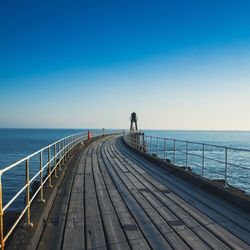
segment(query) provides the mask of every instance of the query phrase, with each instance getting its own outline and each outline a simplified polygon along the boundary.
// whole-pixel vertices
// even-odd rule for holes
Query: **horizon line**
[[[159,128],[155,129],[147,128],[138,129],[138,130],[149,131],[171,131],[190,132],[250,132],[250,128],[249,130],[241,129],[167,129]],[[35,129],[43,129],[47,130],[51,129],[60,130],[81,130],[94,129],[98,129],[102,130],[103,128],[98,128],[92,127],[94,128],[89,127],[81,128],[69,128],[47,127],[43,127],[45,128],[39,127],[0,127],[0,129]],[[104,128],[106,130],[129,130],[129,128]]]

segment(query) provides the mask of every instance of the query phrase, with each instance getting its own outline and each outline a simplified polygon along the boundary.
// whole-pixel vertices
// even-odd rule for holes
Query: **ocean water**
[[[144,130],[145,134],[155,136],[168,138],[173,139],[177,139],[187,141],[199,142],[204,143],[225,146],[230,147],[234,147],[246,149],[250,149],[250,131],[184,131],[164,130]]]
[[[84,131],[85,130],[73,129],[0,129],[0,170],[19,160],[56,141],[67,136]],[[3,204],[5,205],[25,184],[25,163],[23,163],[7,172],[2,175],[3,197]],[[17,210],[21,210],[24,206],[25,202],[25,192],[22,192],[13,204],[9,207],[7,211]],[[39,171],[39,154],[37,157],[33,157],[30,161],[30,179]],[[47,162],[47,154],[44,157],[44,162]],[[53,155],[53,149],[51,153]],[[38,181],[38,178],[35,180]]]
[[[42,148],[63,137],[83,131],[88,130],[70,129],[0,129],[0,169],[1,169]],[[245,132],[205,131],[176,131],[144,130],[145,134],[160,137],[166,137],[172,139],[178,139],[211,144],[246,149],[250,149],[250,132]],[[237,168],[233,166],[229,166],[228,177],[229,184],[236,186],[250,193],[250,153],[238,151],[228,151],[228,161],[244,167],[242,168]],[[16,192],[25,184],[25,166],[23,164],[3,175],[2,179],[3,183],[3,196],[4,204],[11,199]],[[223,179],[224,175],[224,164],[222,163],[205,160],[205,167],[204,176],[211,179]],[[189,152],[194,155],[189,157],[188,162],[193,171],[201,174],[201,145],[193,145],[189,144]],[[212,147],[206,147],[205,154],[206,158],[216,159],[219,161],[223,161],[224,154],[223,149]],[[176,158],[175,163],[180,166],[185,166],[185,143],[176,143]],[[16,201],[8,210],[12,210],[21,209],[24,205],[24,193]],[[163,159],[163,151],[159,149],[159,145],[163,147],[163,143],[159,140],[157,149],[156,141],[152,141],[151,150],[157,150],[158,155]],[[167,142],[167,158],[173,161],[173,145],[171,141]],[[30,172],[34,174],[38,171],[38,159],[34,159],[30,164]],[[147,146],[149,150],[150,145]]]
[[[42,148],[64,137],[83,131],[84,130],[72,129],[0,129],[0,169],[1,169]]]

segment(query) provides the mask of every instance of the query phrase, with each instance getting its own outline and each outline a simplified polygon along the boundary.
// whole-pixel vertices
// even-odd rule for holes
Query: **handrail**
[[[204,143],[204,145],[218,148],[223,148],[223,150],[226,146],[211,144],[207,143],[197,142],[187,140],[183,140],[170,138],[165,137],[149,136],[144,136],[147,137],[157,138],[159,139],[173,141],[187,143],[187,142],[193,144],[199,145],[203,145]],[[250,149],[245,149],[241,148],[231,147],[227,146],[228,149],[234,150],[238,151],[237,150],[246,152],[250,152]]]
[[[5,243],[26,213],[27,215],[27,221],[26,226],[32,227],[31,217],[30,210],[31,204],[35,199],[40,192],[40,201],[45,203],[44,197],[43,190],[45,183],[49,181],[49,187],[53,188],[52,185],[52,173],[56,179],[58,169],[62,170],[60,165],[65,164],[65,160],[72,155],[75,148],[78,144],[88,139],[88,131],[83,131],[63,138],[56,141],[31,154],[16,162],[0,170],[0,248],[4,250]],[[2,176],[12,169],[19,167],[21,163],[25,163],[25,179],[26,177],[25,185],[16,193],[14,195],[6,204],[3,204],[3,180]],[[4,226],[4,214],[6,211],[17,199],[17,198],[26,191],[26,202],[24,207],[18,217],[13,223],[10,229],[5,233]],[[31,159],[38,156],[39,158],[39,171],[36,172],[32,178],[30,178],[30,168],[29,164]],[[110,134],[121,134],[121,132],[116,130],[106,130],[102,129],[100,130],[92,130],[91,133],[93,138]],[[40,185],[30,198],[30,189],[31,185],[38,177]],[[47,160],[48,161],[44,162],[44,155],[47,154]],[[47,170],[47,175],[44,175],[44,170]],[[50,155],[52,150],[53,155],[54,156]]]
[[[59,141],[53,142],[54,143],[48,145],[37,151],[27,156],[16,162],[12,164],[7,167],[6,167],[1,170],[2,172],[3,173],[18,165],[28,159],[31,158],[41,152],[58,143],[71,137],[76,136],[83,133],[84,132],[80,132],[69,136],[67,136],[63,138],[58,140]]]
[[[227,188],[229,184],[235,186],[239,186],[240,189],[245,192],[250,193],[250,180],[241,176],[250,176],[250,164],[246,166],[236,162],[242,160],[237,158],[233,158],[233,162],[229,158],[240,152],[244,153],[246,159],[250,159],[250,149],[238,148],[191,141],[144,135],[143,131],[124,134],[124,138],[127,143],[138,150],[163,160],[171,160],[177,167],[179,164],[187,170],[191,170],[200,175],[206,178],[212,179],[218,176],[222,176],[224,183],[224,187]],[[232,171],[237,171],[242,175],[240,176],[232,176]]]

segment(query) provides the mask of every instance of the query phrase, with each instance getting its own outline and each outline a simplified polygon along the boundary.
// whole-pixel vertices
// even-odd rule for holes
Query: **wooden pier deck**
[[[250,249],[250,213],[232,205],[172,175],[161,167],[150,162],[128,149],[120,137],[111,136],[94,141],[82,154],[77,166],[59,191],[40,240],[38,249],[144,249]]]

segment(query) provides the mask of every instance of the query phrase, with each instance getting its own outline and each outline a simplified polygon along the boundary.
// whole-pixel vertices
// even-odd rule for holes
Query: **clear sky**
[[[156,129],[187,129],[250,130],[250,0],[220,0],[132,1],[126,0],[104,1],[87,0],[79,1],[15,1],[9,0],[0,2],[0,127],[79,128],[93,127],[100,128],[128,128],[130,115],[134,110],[139,115],[139,128]]]

